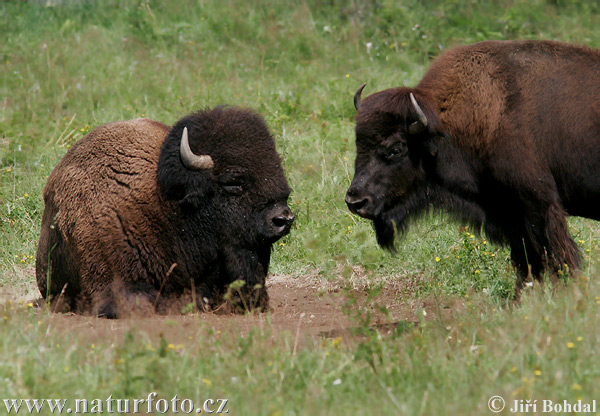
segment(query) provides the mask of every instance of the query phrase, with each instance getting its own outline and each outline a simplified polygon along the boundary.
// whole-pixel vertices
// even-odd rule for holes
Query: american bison
[[[415,88],[392,88],[375,93],[361,100],[362,85],[355,95],[357,156],[355,162],[355,175],[346,195],[346,204],[352,212],[373,221],[378,243],[382,246],[393,250],[396,231],[404,230],[408,221],[431,207],[449,212],[458,219],[484,231],[491,241],[508,244],[517,274],[517,291],[522,287],[530,272],[538,280],[547,270],[553,274],[562,269],[574,270],[580,263],[579,249],[569,234],[566,216],[571,215],[600,220],[600,51],[580,46],[551,41],[487,41],[449,50],[437,58]]]
[[[196,305],[199,309],[218,308],[229,285],[238,279],[246,284],[233,292],[242,307],[266,309],[269,303],[265,284],[272,244],[290,231],[294,216],[286,202],[290,192],[273,139],[263,119],[249,110],[230,107],[219,107],[186,116],[171,127],[156,121],[141,119],[111,123],[98,127],[73,145],[50,175],[44,191],[45,206],[36,263],[37,282],[42,295],[59,302],[71,311],[109,317],[118,317],[135,307],[170,313],[172,305]]]

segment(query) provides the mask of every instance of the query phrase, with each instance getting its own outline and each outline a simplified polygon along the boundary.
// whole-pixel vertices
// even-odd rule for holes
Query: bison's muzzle
[[[346,194],[345,201],[348,207],[351,212],[360,216],[364,218],[370,219],[374,219],[377,215],[374,209],[373,202],[373,198],[370,196],[365,194],[355,187],[350,187]]]
[[[267,220],[263,234],[266,240],[274,242],[288,234],[295,219],[295,216],[287,205],[283,204],[276,204],[267,214]]]

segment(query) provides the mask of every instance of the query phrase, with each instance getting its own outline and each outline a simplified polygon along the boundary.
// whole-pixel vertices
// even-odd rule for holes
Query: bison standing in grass
[[[554,273],[561,269],[575,269],[580,263],[579,249],[569,234],[566,217],[572,215],[600,220],[600,52],[586,47],[548,41],[487,41],[450,50],[438,57],[416,88],[394,88],[375,93],[360,101],[362,86],[355,95],[357,153],[354,178],[346,196],[346,203],[351,211],[373,221],[379,245],[393,249],[396,230],[403,231],[408,220],[431,207],[448,211],[458,218],[485,232],[490,240],[510,245],[512,261],[518,273],[517,289],[521,289],[530,272],[539,280],[546,270]]]
[[[110,123],[97,128],[73,145],[51,174],[44,191],[45,207],[36,264],[37,281],[41,293],[73,311],[115,317],[137,308],[167,312],[193,302],[201,310],[220,306],[229,284],[242,279],[245,286],[234,291],[243,307],[267,309],[268,296],[265,284],[272,244],[289,232],[294,217],[286,202],[290,192],[273,139],[263,119],[252,111],[236,108],[218,107],[186,116],[172,128],[156,121],[144,119]]]

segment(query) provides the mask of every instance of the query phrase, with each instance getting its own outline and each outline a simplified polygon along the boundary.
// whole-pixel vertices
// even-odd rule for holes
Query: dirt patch
[[[390,279],[390,284],[370,281],[356,272],[351,279],[327,280],[314,276],[293,277],[289,276],[273,276],[268,279],[271,311],[267,313],[258,313],[243,315],[222,315],[210,313],[200,313],[181,315],[156,316],[110,320],[101,318],[53,313],[48,318],[48,330],[75,334],[91,343],[120,342],[126,333],[133,329],[145,340],[149,342],[164,336],[171,344],[184,343],[202,336],[208,331],[215,333],[247,334],[250,330],[267,331],[274,335],[287,331],[297,339],[312,340],[316,338],[346,338],[356,337],[358,328],[368,326],[388,334],[398,328],[407,328],[418,323],[422,319],[430,320],[441,315],[446,319],[462,305],[455,300],[443,300],[432,298],[416,299],[406,293],[408,288],[399,284],[397,279]]]

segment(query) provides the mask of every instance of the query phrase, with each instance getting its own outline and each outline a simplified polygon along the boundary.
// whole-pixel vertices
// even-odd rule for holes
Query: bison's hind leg
[[[526,229],[527,237],[531,242],[531,254],[535,256],[534,259],[539,258],[542,264],[542,270],[533,275],[539,280],[543,277],[544,270],[548,271],[553,279],[555,280],[560,271],[564,271],[570,274],[579,267],[581,259],[579,249],[569,233],[568,226],[566,219],[567,214],[558,202],[554,201],[548,205],[547,209],[535,214],[534,220],[528,219]],[[530,259],[530,264],[534,265]]]
[[[547,271],[550,277],[554,282],[561,271],[565,271],[569,274],[573,273],[580,265],[580,251],[569,233],[564,210],[556,203],[551,203],[545,212],[536,212],[525,219],[525,228],[522,237],[512,239],[510,244],[511,248],[511,259],[517,271],[517,295],[524,286],[530,273],[535,280],[541,281]]]
[[[572,272],[579,267],[581,260],[580,252],[575,242],[569,234],[568,226],[566,220],[566,214],[563,208],[554,204],[548,209],[548,220],[546,230],[546,235],[548,242],[548,259],[549,265],[555,273],[561,270]]]

